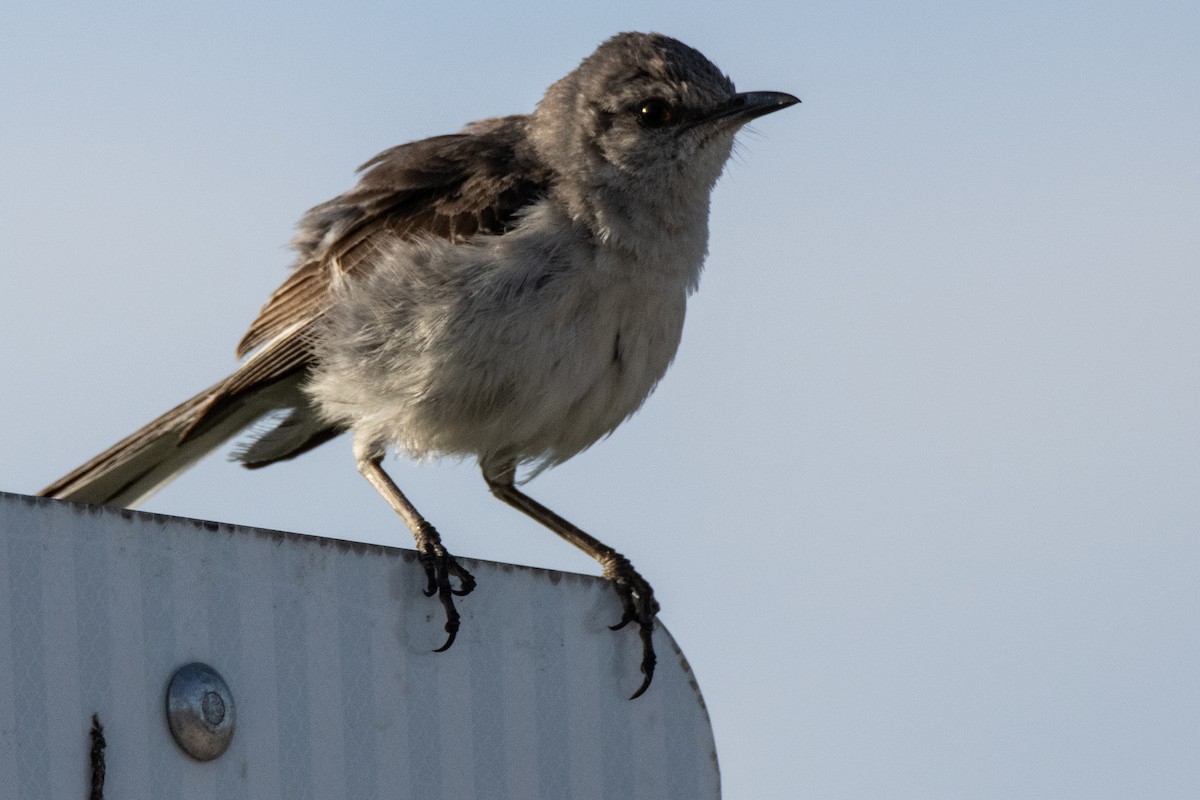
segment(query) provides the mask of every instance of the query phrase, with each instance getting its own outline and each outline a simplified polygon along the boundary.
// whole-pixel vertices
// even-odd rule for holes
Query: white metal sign
[[[606,629],[621,613],[608,583],[598,578],[462,559],[479,580],[477,592],[459,602],[464,624],[451,650],[433,654],[444,638],[440,605],[422,594],[424,575],[412,552],[0,493],[0,798],[87,798],[98,762],[104,769],[104,796],[114,800],[218,799],[471,798],[494,800],[633,798],[704,800],[721,794],[712,732],[700,693],[685,660],[664,628],[655,632],[661,660],[652,687],[638,700],[625,699],[638,682],[638,637],[613,634]],[[225,750],[205,762],[189,756],[172,736],[167,713],[167,688],[180,668],[197,662],[225,682],[228,696],[218,693],[201,669],[198,719],[235,728]],[[89,735],[94,713],[103,728],[104,750]]]

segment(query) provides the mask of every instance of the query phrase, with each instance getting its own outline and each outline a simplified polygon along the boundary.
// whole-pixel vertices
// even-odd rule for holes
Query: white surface
[[[620,609],[607,583],[597,578],[463,559],[480,583],[473,595],[460,600],[464,626],[449,652],[432,653],[444,638],[438,601],[422,596],[423,573],[409,551],[0,494],[0,784],[3,796],[26,800],[85,797],[91,715],[98,712],[108,744],[106,798],[402,798],[582,798],[718,798],[720,791],[712,734],[703,702],[685,661],[665,629],[655,633],[661,661],[654,683],[639,701],[625,699],[639,683],[637,634],[607,631]],[[223,674],[237,703],[237,729],[228,752],[210,763],[196,763],[179,751],[166,726],[165,689],[175,668],[200,660]]]

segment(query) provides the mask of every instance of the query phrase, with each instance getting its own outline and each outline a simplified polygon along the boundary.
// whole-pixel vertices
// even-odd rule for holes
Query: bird
[[[132,508],[203,457],[242,434],[233,457],[252,470],[297,457],[349,431],[357,469],[400,516],[414,538],[429,597],[437,596],[445,615],[443,652],[453,644],[462,622],[454,600],[473,591],[476,582],[381,465],[389,451],[415,457],[475,457],[491,493],[592,556],[615,589],[623,614],[613,629],[636,625],[642,647],[640,697],[651,684],[656,664],[653,637],[659,607],[651,586],[623,555],[532,498],[521,487],[529,478],[587,449],[636,412],[663,377],[679,346],[688,296],[696,290],[707,252],[710,196],[744,123],[800,102],[783,91],[737,92],[731,79],[696,49],[664,34],[630,32],[613,35],[547,91],[531,113],[483,119],[454,132],[388,148],[362,166],[354,188],[304,213],[292,244],[297,258],[237,346],[240,367],[40,491],[43,497]]]

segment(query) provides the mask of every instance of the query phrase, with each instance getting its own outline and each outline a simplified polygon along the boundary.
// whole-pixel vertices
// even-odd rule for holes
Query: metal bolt
[[[206,664],[195,662],[179,668],[172,677],[167,690],[167,712],[169,727],[177,743],[187,754],[200,761],[207,761],[217,758],[227,749],[234,733],[236,713],[232,695],[224,679],[214,670]]]

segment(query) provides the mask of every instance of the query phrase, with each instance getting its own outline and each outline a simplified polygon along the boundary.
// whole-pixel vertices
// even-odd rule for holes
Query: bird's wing
[[[245,355],[269,341],[318,317],[326,306],[329,287],[337,275],[358,273],[370,264],[369,257],[381,234],[408,239],[421,235],[460,240],[478,233],[500,234],[512,227],[519,211],[547,192],[551,176],[528,150],[524,137],[525,116],[513,116],[474,124],[465,133],[431,138],[388,149],[359,168],[364,174],[356,187],[337,198],[312,208],[302,219],[293,245],[299,255],[292,273],[268,300],[238,346],[238,355]]]
[[[353,189],[306,212],[292,245],[299,255],[290,275],[270,297],[238,346],[238,356],[255,353],[212,397],[211,408],[309,366],[311,333],[328,305],[330,287],[340,276],[357,276],[369,269],[381,235],[406,239],[424,235],[460,241],[479,233],[501,234],[514,226],[519,212],[548,191],[552,177],[528,148],[524,129],[526,116],[512,116],[475,123],[463,133],[429,138],[388,149],[359,168],[363,176]]]

